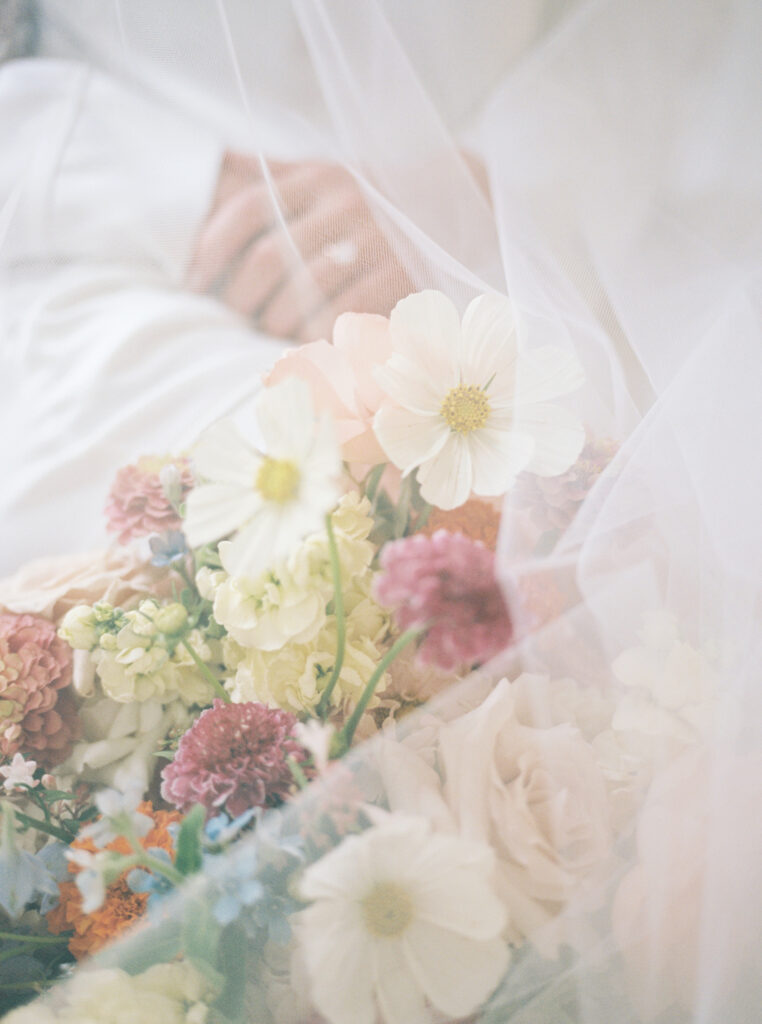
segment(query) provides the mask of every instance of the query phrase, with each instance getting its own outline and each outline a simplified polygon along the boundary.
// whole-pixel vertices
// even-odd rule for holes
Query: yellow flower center
[[[296,497],[300,480],[300,472],[295,463],[290,460],[265,457],[257,473],[255,484],[256,488],[266,500],[282,503],[286,503]]]
[[[393,882],[381,882],[376,884],[361,902],[363,917],[366,927],[374,936],[386,938],[395,937],[404,932],[414,917],[413,901],[407,889]]]
[[[451,430],[463,434],[467,434],[482,427],[486,424],[490,411],[490,405],[484,391],[474,385],[465,385],[461,384],[451,389],[444,398],[440,411],[441,415]]]

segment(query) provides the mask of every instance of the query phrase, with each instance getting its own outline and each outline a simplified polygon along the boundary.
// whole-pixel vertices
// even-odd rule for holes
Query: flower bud
[[[186,627],[188,623],[188,617],[187,612],[184,606],[178,602],[174,602],[160,608],[155,614],[154,619],[154,624],[159,631],[168,634],[176,634],[182,632]]]

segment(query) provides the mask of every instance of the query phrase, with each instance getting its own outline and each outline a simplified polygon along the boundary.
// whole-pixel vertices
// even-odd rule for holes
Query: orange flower
[[[47,914],[47,923],[51,934],[73,931],[69,943],[69,950],[79,960],[95,953],[143,917],[149,897],[144,893],[134,893],[127,884],[125,874],[107,887],[104,903],[89,915],[82,912],[82,896],[74,881],[59,883],[59,904]],[[174,856],[174,847],[168,826],[181,820],[181,815],[176,812],[154,811],[149,801],[140,804],[138,810],[152,818],[155,824],[141,840],[143,848],[159,847]],[[118,837],[105,848],[119,853],[128,854],[132,851],[126,839]],[[95,853],[96,849],[90,838],[76,840],[71,844],[73,848]],[[80,869],[78,865],[70,864],[68,869],[76,874]]]
[[[472,498],[460,507],[447,511],[434,507],[426,524],[420,532],[430,536],[438,529],[445,529],[453,533],[461,533],[473,540],[480,541],[491,550],[496,550],[500,518],[500,513],[494,505],[486,501]]]

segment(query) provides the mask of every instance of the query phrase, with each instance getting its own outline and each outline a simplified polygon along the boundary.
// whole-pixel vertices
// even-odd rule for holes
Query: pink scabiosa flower
[[[108,530],[117,534],[120,544],[126,544],[134,539],[178,529],[182,526],[178,508],[195,484],[194,478],[186,459],[180,458],[141,457],[137,463],[123,467],[118,472],[112,484],[105,509]]]
[[[251,808],[275,806],[287,798],[294,780],[286,759],[290,757],[301,763],[308,755],[293,735],[297,720],[293,714],[255,702],[226,704],[217,698],[211,707],[202,713],[180,741],[175,758],[162,772],[161,796],[183,812],[201,803],[211,815],[223,809],[234,818]]]
[[[375,596],[380,603],[394,609],[397,625],[402,631],[414,627],[427,627],[427,633],[418,653],[422,662],[434,664],[447,671],[486,661],[507,646],[513,635],[511,619],[496,578],[494,554],[482,545],[461,534],[438,530],[430,537],[419,534],[387,544],[381,552],[381,572],[376,581]]]
[[[58,637],[54,625],[46,619],[32,615],[0,614],[0,753],[7,759],[19,752],[33,756],[45,769],[65,760],[78,733],[78,721],[75,701],[68,687],[72,678],[72,651],[66,642]]]

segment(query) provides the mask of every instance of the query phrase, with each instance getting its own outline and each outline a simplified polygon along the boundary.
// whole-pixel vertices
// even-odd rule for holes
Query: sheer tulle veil
[[[483,1019],[520,1024],[610,1024],[611,1020],[668,1024],[750,1024],[762,1003],[762,688],[762,586],[760,419],[760,241],[762,233],[759,48],[762,8],[755,0],[553,2],[345,0],[116,0],[42,0],[41,45],[52,53],[88,54],[88,90],[105,80],[143,105],[143,118],[183,124],[183,134],[166,131],[163,146],[188,146],[188,138],[257,157],[282,232],[281,257],[302,269],[303,302],[316,306],[321,294],[269,170],[271,161],[317,159],[341,164],[355,177],[386,243],[366,260],[398,260],[413,290],[440,288],[462,309],[485,290],[509,294],[516,313],[520,345],[528,351],[550,344],[577,353],[587,380],[571,401],[589,433],[616,451],[574,518],[542,551],[525,525],[519,487],[506,497],[499,547],[499,567],[522,634],[499,670],[511,678],[572,679],[607,701],[628,691],[630,669],[655,672],[673,657],[678,687],[700,687],[705,699],[690,724],[703,739],[664,764],[654,756],[640,796],[622,781],[620,840],[601,877],[560,915],[545,947],[523,946],[507,985]],[[17,185],[0,206],[2,272],[9,281],[32,263],[37,270],[103,263],[104,233],[81,237],[73,249],[62,235],[51,180],[44,187],[18,169]],[[187,238],[165,217],[127,223],[123,236],[179,281]],[[430,715],[446,719],[484,694],[482,677],[467,681],[405,722],[411,750],[424,744]],[[524,619],[515,594],[532,585],[564,594],[564,612],[541,625]],[[379,743],[352,756],[371,799],[378,796]],[[283,827],[318,813],[320,785],[283,814]],[[639,734],[644,748],[666,732],[669,707],[653,712]],[[139,962],[144,934],[105,953],[110,962]],[[538,682],[529,699],[540,720],[556,715],[547,687]],[[113,131],[113,144],[134,173],[136,136]],[[27,167],[37,166],[49,133],[28,144]],[[608,763],[614,779],[631,752],[612,746]],[[242,398],[239,383],[215,405]],[[82,67],[67,64],[72,89]]]

